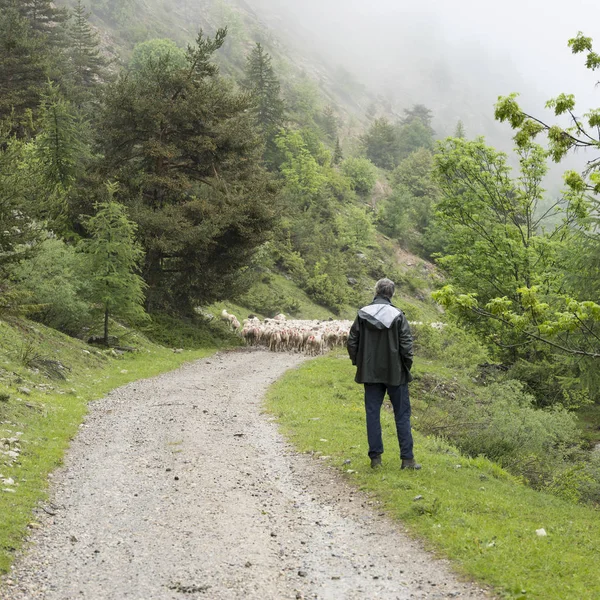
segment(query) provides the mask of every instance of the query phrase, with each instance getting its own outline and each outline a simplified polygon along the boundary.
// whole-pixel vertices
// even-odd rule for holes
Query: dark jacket
[[[347,345],[348,352],[353,364],[358,367],[355,379],[356,383],[382,383],[394,386],[405,384],[413,380],[410,372],[413,361],[412,337],[409,324],[403,312],[392,305],[390,300],[378,295],[371,304],[360,309],[351,329]]]

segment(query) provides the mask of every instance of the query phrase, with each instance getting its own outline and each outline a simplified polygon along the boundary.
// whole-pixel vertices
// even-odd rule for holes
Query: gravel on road
[[[43,527],[33,532],[29,544],[0,588],[0,597],[7,599],[166,600],[174,599],[249,600],[311,599],[332,600],[490,598],[483,588],[456,578],[446,561],[435,559],[404,533],[400,524],[379,513],[373,501],[344,481],[336,470],[308,455],[299,454],[283,439],[271,417],[262,411],[262,399],[269,384],[306,359],[300,356],[255,351],[224,353],[185,366],[172,373],[128,385],[91,404],[90,411],[61,468],[53,475],[51,501],[37,517]]]

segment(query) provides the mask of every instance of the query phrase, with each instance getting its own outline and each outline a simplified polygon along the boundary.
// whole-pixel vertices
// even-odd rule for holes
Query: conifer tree
[[[94,88],[104,79],[104,71],[107,65],[107,61],[101,54],[98,34],[92,28],[88,20],[89,14],[85,10],[81,0],[78,0],[73,10],[71,19],[68,28],[70,75],[74,88],[73,93],[74,100],[79,104],[93,96]]]
[[[321,127],[331,143],[338,137],[338,132],[339,124],[338,119],[332,106],[328,104],[323,111],[321,118],[319,119]]]
[[[118,189],[116,184],[109,183],[107,186],[108,198],[105,202],[98,204],[96,214],[88,220],[87,225],[91,238],[82,242],[82,250],[90,257],[90,299],[101,309],[103,317],[103,337],[105,345],[109,346],[109,318],[113,316],[141,320],[148,318],[143,308],[145,284],[138,271],[144,252],[135,240],[136,226],[127,216],[125,207],[116,201],[114,196]]]
[[[405,115],[401,122],[402,125],[411,125],[416,121],[420,121],[422,125],[426,128],[429,134],[433,137],[436,134],[431,125],[433,117],[432,111],[422,104],[415,104],[412,108],[404,110]]]
[[[333,163],[337,165],[341,163],[344,158],[339,136],[338,138],[337,136],[334,151],[333,159]]]
[[[462,139],[466,138],[466,131],[463,123],[460,119],[457,123],[454,133],[453,137]]]
[[[18,120],[22,118],[27,111],[33,111],[39,103],[39,92],[47,78],[47,63],[44,56],[43,47],[35,37],[28,19],[22,13],[18,0],[0,0],[0,80],[2,90],[0,94],[0,118],[5,118],[14,113]],[[19,122],[12,124],[18,130]]]
[[[254,102],[254,113],[257,124],[265,140],[266,148],[265,158],[268,163],[273,157],[275,146],[274,141],[284,122],[284,104],[280,94],[281,90],[279,81],[272,66],[272,60],[270,56],[258,42],[248,57],[247,61],[245,86],[252,95]]]
[[[45,220],[52,229],[58,233],[69,227],[67,219],[67,200],[72,187],[78,175],[84,160],[89,154],[86,140],[84,127],[71,103],[61,95],[57,85],[49,82],[42,98],[40,110],[39,127],[40,131],[31,145],[33,152],[29,167],[31,175],[31,184],[36,190],[36,217]]]
[[[251,258],[256,248],[268,238],[274,215],[273,196],[275,191],[261,164],[262,143],[254,123],[250,96],[236,92],[228,81],[218,76],[218,69],[211,59],[213,54],[224,43],[226,31],[221,29],[213,39],[200,34],[195,45],[188,48],[183,67],[168,45],[163,56],[149,56],[148,62],[125,74],[108,86],[99,120],[100,146],[103,156],[100,174],[111,173],[122,186],[121,201],[132,209],[146,253],[143,275],[149,285],[147,307],[151,310],[168,307],[190,313],[196,301],[208,302],[234,294],[234,280]]]

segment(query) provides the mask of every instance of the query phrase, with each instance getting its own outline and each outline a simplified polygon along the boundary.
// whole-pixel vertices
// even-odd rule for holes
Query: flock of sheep
[[[344,347],[347,341],[352,322],[344,320],[340,321],[288,320],[282,313],[271,319],[261,320],[255,317],[249,317],[240,325],[239,320],[233,315],[223,310],[220,316],[235,330],[239,332],[249,346],[264,346],[275,352],[302,352],[313,356],[325,353],[335,347]]]
[[[288,320],[282,313],[271,319],[265,319],[264,321],[252,316],[244,320],[242,325],[234,315],[223,310],[220,317],[229,324],[233,330],[238,331],[249,346],[264,346],[275,352],[301,352],[314,356],[323,354],[336,347],[345,347],[348,337],[352,322],[347,320],[334,321],[298,320]],[[440,330],[444,328],[444,323],[429,323],[432,328]],[[424,325],[420,322],[412,322],[412,326]]]

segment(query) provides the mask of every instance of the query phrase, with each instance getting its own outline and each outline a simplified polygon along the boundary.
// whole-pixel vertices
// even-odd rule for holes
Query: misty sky
[[[502,1],[472,0],[249,0],[249,4],[286,16],[282,21],[298,35],[298,39],[332,63],[346,66],[375,91],[393,98],[401,106],[421,102],[430,105],[445,122],[462,117],[487,134],[493,126],[493,104],[498,95],[518,91],[522,93],[522,104],[537,115],[542,114],[545,100],[563,91],[576,93],[581,114],[591,106],[600,106],[600,88],[594,88],[600,73],[594,74],[584,68],[584,57],[572,55],[566,41],[579,31],[596,38],[600,48],[600,28],[594,29],[593,24],[600,23],[600,0],[506,0]]]

